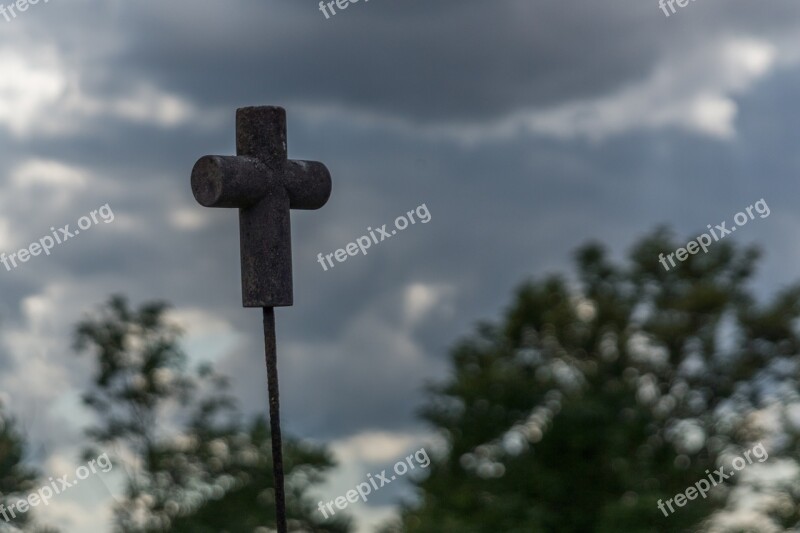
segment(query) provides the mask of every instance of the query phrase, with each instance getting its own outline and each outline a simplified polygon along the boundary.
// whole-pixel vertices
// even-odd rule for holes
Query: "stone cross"
[[[318,209],[328,201],[332,187],[330,173],[324,165],[318,162],[289,160],[287,154],[286,114],[284,108],[266,106],[239,108],[236,115],[236,156],[205,156],[199,159],[192,170],[191,183],[193,194],[200,204],[207,207],[239,208],[240,247],[243,307],[263,307],[263,314],[275,490],[276,521],[278,533],[287,533],[280,421],[274,307],[293,305],[293,288],[290,219],[290,209]]]
[[[191,183],[195,198],[202,206],[239,208],[243,307],[269,307],[292,306],[293,294],[290,219],[290,209],[317,209],[326,204],[331,192],[331,178],[327,168],[320,162],[287,160],[286,123],[285,109],[278,107],[250,107],[237,109],[236,118],[236,136],[237,156],[205,156],[198,160],[192,172]]]

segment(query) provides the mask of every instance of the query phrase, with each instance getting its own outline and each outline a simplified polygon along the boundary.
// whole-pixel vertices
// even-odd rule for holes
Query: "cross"
[[[282,107],[264,106],[236,109],[236,156],[204,156],[197,161],[192,171],[191,186],[196,200],[205,207],[239,208],[240,247],[243,307],[263,307],[266,360],[267,365],[277,527],[279,533],[286,533],[285,500],[281,440],[274,307],[293,305],[293,289],[291,248],[290,209],[318,209],[328,201],[332,187],[330,173],[322,163],[287,159],[286,111]]]

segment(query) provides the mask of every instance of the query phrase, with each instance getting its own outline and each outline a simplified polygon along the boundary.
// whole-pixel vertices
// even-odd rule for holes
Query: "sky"
[[[232,209],[204,209],[193,199],[189,178],[194,161],[205,154],[235,154],[234,110],[247,105],[279,105],[287,111],[289,157],[324,162],[332,174],[333,194],[322,210],[292,212],[295,306],[276,310],[284,432],[330,446],[341,463],[318,494],[328,501],[421,446],[436,446],[436,435],[416,417],[427,384],[448,376],[448,350],[482,321],[497,319],[523,280],[569,270],[575,248],[589,241],[602,242],[619,258],[639,237],[663,223],[687,241],[763,198],[771,212],[727,238],[759,245],[766,252],[754,284],[762,297],[798,279],[798,172],[800,153],[794,145],[800,120],[800,5],[794,0],[696,0],[666,16],[655,0],[493,0],[364,0],[326,17],[311,0],[150,1],[44,0],[0,21],[0,251],[14,252],[95,211],[113,213],[48,251],[0,274],[0,400],[24,427],[38,465],[49,476],[75,470],[89,417],[78,399],[91,378],[91,362],[70,352],[74,323],[117,292],[137,303],[164,299],[172,305],[171,318],[186,328],[185,347],[193,362],[208,361],[232,377],[236,394],[247,412],[267,411],[260,312],[241,307],[237,217]],[[37,510],[41,520],[56,522],[66,531],[106,531],[116,488],[113,479],[97,494],[70,493]],[[422,206],[431,216],[325,271],[317,259]],[[366,504],[350,505],[362,533],[386,519],[408,491],[399,482]]]

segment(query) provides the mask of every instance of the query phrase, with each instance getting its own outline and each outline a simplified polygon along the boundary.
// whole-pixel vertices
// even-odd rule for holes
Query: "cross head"
[[[193,167],[191,179],[192,190],[197,202],[206,207],[239,208],[243,307],[270,307],[291,306],[293,302],[290,209],[317,209],[325,205],[330,195],[332,186],[330,173],[323,163],[288,159],[287,151],[286,114],[284,108],[271,106],[238,108],[236,115],[236,156],[207,155],[199,159]]]

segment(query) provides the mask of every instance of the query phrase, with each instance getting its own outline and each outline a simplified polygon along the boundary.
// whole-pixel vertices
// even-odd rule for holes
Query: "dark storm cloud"
[[[552,1],[471,0],[431,2],[415,1],[376,1],[354,5],[327,21],[312,2],[230,3],[202,7],[190,2],[123,7],[131,31],[114,63],[123,64],[131,75],[158,80],[161,85],[196,100],[201,105],[214,106],[264,100],[341,106],[418,121],[475,121],[506,116],[520,109],[533,109],[610,93],[647,76],[666,54],[687,52],[680,44],[699,46],[726,32],[747,30],[750,35],[766,37],[795,26],[799,9],[793,1],[772,2],[766,7],[745,1],[692,3],[686,11],[666,19],[654,2],[576,2],[569,8]]]
[[[188,186],[194,160],[207,153],[234,153],[234,107],[247,104],[287,104],[290,157],[324,160],[334,176],[334,195],[321,211],[292,214],[296,307],[277,312],[285,423],[293,434],[321,439],[339,438],[370,430],[420,431],[415,415],[424,383],[447,376],[446,350],[479,320],[498,318],[517,284],[530,275],[569,271],[571,250],[591,238],[607,243],[617,257],[642,233],[660,223],[672,223],[680,236],[692,235],[764,196],[774,214],[736,237],[768,247],[763,291],[792,280],[800,252],[793,242],[798,223],[789,199],[797,197],[796,96],[800,81],[791,63],[800,7],[795,1],[699,0],[666,19],[653,1],[435,1],[370,0],[326,20],[313,1],[176,2],[54,2],[27,13],[0,36],[0,65],[10,49],[35,66],[47,67],[42,48],[52,51],[66,81],[82,97],[37,115],[26,87],[12,112],[0,106],[1,214],[10,236],[22,245],[108,201],[118,218],[12,274],[0,270],[1,313],[11,340],[0,348],[0,366],[21,413],[34,395],[76,393],[87,381],[88,360],[76,360],[67,350],[71,325],[113,291],[129,294],[135,303],[161,297],[180,310],[200,310],[229,324],[245,340],[220,354],[220,366],[234,377],[237,392],[249,412],[264,412],[265,398],[260,312],[241,308],[236,210],[207,210],[197,205]],[[678,101],[698,78],[740,112],[730,121],[737,135],[724,138],[653,128],[641,134],[625,124],[596,143],[523,134],[467,143],[392,125],[392,118],[415,124],[481,123],[530,109],[543,110],[620,93],[644,81],[665,64],[684,77],[656,94]],[[325,272],[316,261],[317,253],[330,253],[424,202],[433,218]],[[789,69],[767,67],[741,82],[712,83],[726,72],[708,50],[725,38],[754,39],[767,45],[733,48],[762,60],[774,46]],[[14,185],[12,175],[32,159],[55,161],[86,173],[91,186],[44,191]],[[189,119],[165,123],[136,106],[138,90],[171,95],[193,105]],[[68,134],[44,134],[34,127],[26,136],[8,128],[8,117],[30,113],[37,127],[64,123],[76,129]],[[45,411],[46,401],[31,423],[33,437],[49,443],[48,424],[69,419]],[[414,287],[432,294],[431,308],[412,312]],[[649,100],[634,121],[645,121],[663,109]],[[64,442],[80,444],[80,427],[60,428]],[[352,115],[378,116],[375,120],[349,120]],[[329,106],[342,112],[329,116],[319,111]]]

